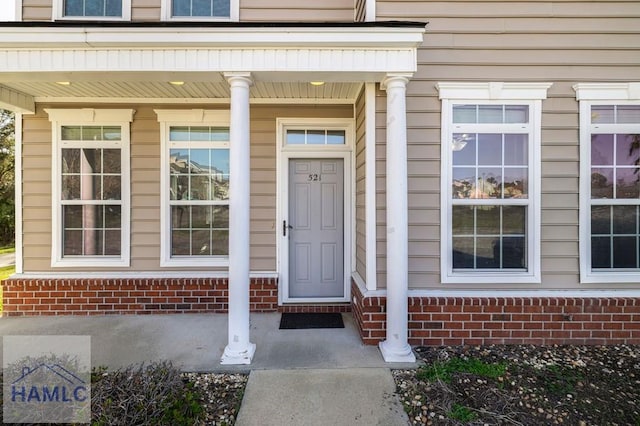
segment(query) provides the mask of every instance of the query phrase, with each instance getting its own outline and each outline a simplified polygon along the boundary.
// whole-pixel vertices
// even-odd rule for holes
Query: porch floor
[[[220,365],[220,358],[227,343],[227,314],[124,315],[78,316],[8,317],[0,319],[0,335],[90,335],[92,339],[92,365],[116,368],[131,364],[160,360],[169,360],[184,371],[207,372],[263,370],[364,368],[378,367],[411,368],[414,364],[389,364],[385,363],[377,346],[367,346],[362,343],[351,313],[343,313],[345,329],[278,330],[281,313],[251,313],[251,341],[258,346],[251,365],[236,366]]]

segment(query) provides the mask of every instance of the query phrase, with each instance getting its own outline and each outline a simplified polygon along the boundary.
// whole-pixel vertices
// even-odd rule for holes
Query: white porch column
[[[386,340],[380,343],[379,347],[386,362],[415,362],[415,357],[408,342],[408,199],[407,166],[406,103],[406,87],[409,75],[398,75],[388,74],[383,83],[387,93],[386,187],[387,253],[387,317]]]
[[[252,82],[250,73],[224,73],[230,85],[231,96],[230,121],[230,179],[229,200],[230,204],[229,225],[229,289],[228,342],[221,359],[221,364],[250,364],[255,351],[255,344],[250,342],[250,311],[249,296],[250,274],[249,256],[250,246],[250,121],[249,88]]]

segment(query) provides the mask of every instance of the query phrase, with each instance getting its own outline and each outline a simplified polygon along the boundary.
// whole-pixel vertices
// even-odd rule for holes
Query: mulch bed
[[[462,424],[495,425],[640,425],[640,346],[542,346],[514,345],[510,346],[465,347],[417,347],[416,354],[427,365],[444,364],[455,358],[466,360],[476,359],[491,365],[502,364],[505,368],[503,374],[495,378],[464,372],[454,372],[448,380],[420,379],[416,370],[397,370],[393,372],[398,394],[413,425],[458,425]]]

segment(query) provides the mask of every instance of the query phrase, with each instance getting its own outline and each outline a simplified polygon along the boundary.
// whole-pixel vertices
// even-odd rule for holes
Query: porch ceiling
[[[178,76],[169,79],[158,81],[144,80],[140,81],[76,80],[69,78],[62,78],[58,81],[70,82],[69,86],[50,81],[18,81],[4,82],[0,85],[15,91],[33,97],[36,102],[59,101],[77,102],[88,101],[114,102],[138,100],[142,102],[160,101],[171,102],[171,101],[196,103],[201,102],[226,102],[230,97],[229,85],[224,81],[195,80]],[[314,100],[322,102],[350,103],[354,101],[361,87],[360,83],[327,82],[320,86],[311,85],[310,82],[273,82],[255,81],[250,90],[252,102],[290,102],[294,100]],[[184,85],[173,85],[168,81],[183,81]]]

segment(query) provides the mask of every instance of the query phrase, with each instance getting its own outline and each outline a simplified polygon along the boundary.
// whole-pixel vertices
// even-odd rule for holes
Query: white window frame
[[[171,253],[171,209],[168,188],[170,187],[169,180],[170,175],[169,164],[169,152],[171,148],[169,137],[170,128],[176,126],[197,126],[230,127],[230,110],[205,110],[201,109],[183,110],[162,110],[155,110],[160,127],[161,139],[161,177],[160,181],[161,209],[160,215],[161,225],[161,250],[160,267],[229,267],[229,256],[200,256],[194,257],[184,256],[172,258]]]
[[[161,0],[161,21],[183,21],[206,22],[213,22],[217,21],[224,22],[239,22],[239,0],[229,0],[230,4],[230,17],[190,17],[178,16],[176,17],[172,16],[172,4],[173,0]]]
[[[442,103],[441,126],[441,277],[441,283],[484,284],[509,283],[520,284],[541,282],[540,252],[541,146],[541,122],[542,100],[546,98],[551,83],[507,83],[497,82],[475,83],[441,82],[437,86]],[[452,175],[452,154],[449,143],[459,124],[453,124],[452,107],[459,104],[494,105],[503,105],[516,104],[529,106],[529,122],[527,126],[529,135],[528,170],[529,175],[526,231],[527,239],[527,271],[514,271],[508,270],[494,271],[471,270],[467,271],[453,270],[452,241],[452,191],[451,187]]]
[[[131,207],[130,194],[130,124],[136,111],[132,109],[45,109],[52,124],[52,218],[51,267],[130,267],[130,211]],[[83,256],[64,257],[62,245],[62,228],[61,201],[62,187],[61,150],[67,145],[73,145],[73,142],[62,141],[61,134],[62,126],[77,126],[81,125],[121,126],[121,142],[105,142],[95,147],[118,147],[121,151],[121,249],[119,257],[95,256]]]
[[[67,20],[88,21],[92,20],[99,21],[131,21],[131,0],[122,0],[122,11],[121,16],[112,17],[110,16],[64,16],[64,0],[53,0],[52,6],[53,6],[52,14],[53,20]]]
[[[640,124],[591,124],[591,107],[595,105],[640,105],[640,82],[632,83],[581,83],[573,86],[580,105],[580,218],[579,226],[580,242],[580,283],[636,283],[640,281],[640,271],[613,271],[609,270],[597,271],[591,271],[591,219],[590,215],[591,207],[591,133],[613,133],[631,131],[640,133]]]

